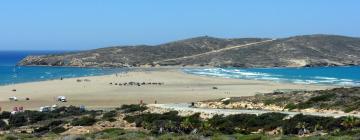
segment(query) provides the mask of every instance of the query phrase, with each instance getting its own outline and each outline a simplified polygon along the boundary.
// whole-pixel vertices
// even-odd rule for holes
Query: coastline
[[[2,109],[9,111],[15,106],[21,106],[25,109],[37,110],[42,106],[50,106],[56,104],[60,106],[65,105],[65,106],[74,105],[76,106],[83,105],[87,108],[105,108],[118,107],[122,104],[132,104],[142,102],[151,104],[155,102],[160,103],[178,103],[193,102],[212,99],[221,98],[243,96],[250,96],[259,93],[267,93],[277,89],[299,89],[314,90],[331,88],[336,86],[311,85],[307,85],[287,83],[280,83],[268,81],[233,79],[217,77],[209,77],[187,74],[181,71],[180,68],[162,68],[150,71],[136,70],[123,73],[108,75],[73,78],[69,78],[62,80],[58,80],[42,81],[0,86],[0,105]],[[156,82],[163,83],[163,85],[120,86],[115,83],[124,83],[127,82]],[[56,101],[56,96],[67,96],[68,102],[64,103]],[[8,98],[14,96],[18,97],[20,101],[9,101]],[[77,78],[83,80],[87,79],[88,81],[77,82]],[[25,98],[31,98],[27,102]],[[113,86],[109,83],[114,83]],[[213,89],[214,86],[218,89]],[[11,90],[16,89],[16,91]]]
[[[16,84],[20,84],[36,82],[42,82],[47,81],[58,80],[62,78],[78,78],[96,76],[110,75],[110,74],[126,72],[130,69],[126,68],[103,68],[97,67],[99,68],[93,67],[94,68],[73,67],[51,66],[12,66],[14,65],[8,66],[0,65],[0,69],[4,69],[5,70],[5,81],[8,81],[6,82],[0,81],[0,86],[4,86]],[[14,77],[12,76],[16,75],[14,79],[9,79],[9,77]],[[18,75],[21,75],[21,78],[17,79]],[[12,73],[9,73],[9,69],[11,68]],[[29,71],[40,71],[38,72],[30,72],[29,74]],[[32,77],[27,75],[36,75]],[[28,69],[24,71],[20,70],[23,69]],[[70,71],[67,69],[72,69]],[[75,69],[75,71],[72,70],[73,69]],[[6,73],[7,70],[8,73]],[[63,71],[65,70],[66,72]]]

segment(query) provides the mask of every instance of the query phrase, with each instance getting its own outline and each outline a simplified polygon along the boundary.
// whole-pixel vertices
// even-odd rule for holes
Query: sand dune
[[[89,77],[75,78],[70,79],[35,82],[19,84],[4,86],[0,86],[0,107],[4,110],[10,110],[15,106],[22,106],[26,109],[37,109],[41,106],[51,105],[55,104],[62,105],[84,105],[88,108],[104,108],[117,107],[122,104],[139,103],[141,99],[146,103],[154,103],[155,99],[159,103],[177,103],[197,101],[218,98],[238,96],[246,96],[253,95],[257,93],[263,93],[270,92],[276,89],[321,89],[330,88],[329,86],[307,85],[278,83],[266,81],[245,80],[207,77],[186,74],[176,69],[164,69],[153,71],[137,71],[121,74]],[[108,83],[122,83],[131,81],[136,82],[160,82],[165,84],[163,85],[120,86],[112,85]],[[64,103],[57,102],[54,98],[61,95],[68,97],[68,102]],[[8,101],[11,96],[19,97],[19,101]],[[89,79],[91,82],[77,82],[77,79]],[[25,101],[26,96],[31,100]],[[12,91],[14,89],[18,90],[16,92]],[[219,89],[213,89],[214,86]]]

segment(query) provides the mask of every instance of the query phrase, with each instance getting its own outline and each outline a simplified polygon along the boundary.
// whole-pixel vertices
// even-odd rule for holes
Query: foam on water
[[[286,82],[302,84],[321,84],[330,85],[353,86],[360,86],[360,67],[355,66],[353,67],[329,67],[307,68],[259,68],[249,69],[227,68],[204,68],[206,69],[198,68],[187,68],[183,69],[183,71],[190,74],[194,74],[198,75],[218,77],[231,78],[241,79],[262,80],[281,82]]]

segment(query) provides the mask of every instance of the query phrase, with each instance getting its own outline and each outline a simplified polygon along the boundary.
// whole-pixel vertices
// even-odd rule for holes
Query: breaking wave
[[[227,68],[186,68],[182,69],[185,73],[199,75],[216,77],[231,78],[239,79],[258,80],[274,81],[279,82],[284,82],[302,84],[317,84],[328,85],[351,86],[360,86],[360,67],[324,67],[322,68],[257,68],[249,69]]]

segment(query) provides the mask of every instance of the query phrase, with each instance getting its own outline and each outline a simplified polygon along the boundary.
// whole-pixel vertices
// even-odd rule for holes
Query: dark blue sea
[[[335,85],[344,86],[360,86],[360,66],[350,66],[348,67],[322,67],[300,68],[251,68],[247,69],[231,68],[210,68],[204,69],[200,68],[192,69],[183,69],[183,71],[190,74],[194,74],[198,75],[219,77],[240,79],[263,80],[271,81],[292,83],[307,84]]]
[[[61,77],[66,78],[89,76],[103,75],[116,73],[120,72],[124,72],[128,69],[121,68],[123,69],[117,68],[88,68],[66,67],[38,67],[28,66],[30,67],[16,66],[19,61],[29,55],[41,55],[61,53],[65,51],[0,51],[0,85],[5,85],[19,83],[38,81],[57,79],[60,79]]]

